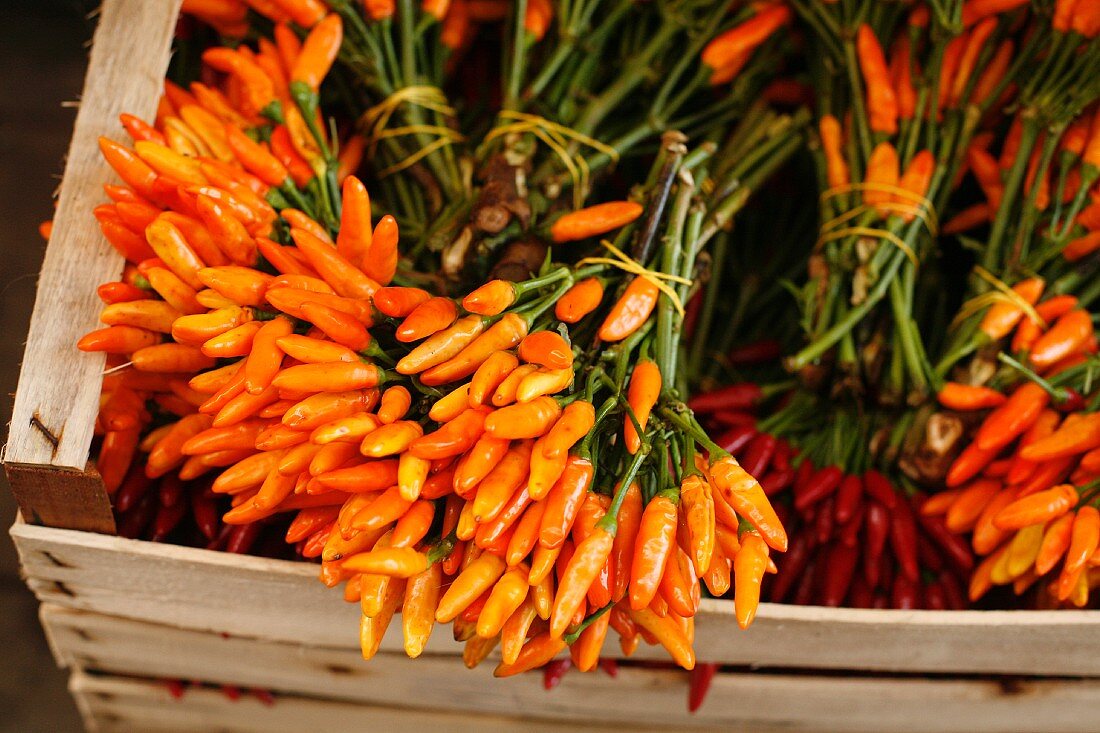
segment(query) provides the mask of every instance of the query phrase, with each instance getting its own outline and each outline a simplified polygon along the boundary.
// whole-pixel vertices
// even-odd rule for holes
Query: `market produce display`
[[[119,179],[93,213],[106,241],[127,261],[121,280],[100,286],[103,325],[76,346],[108,354],[94,455],[123,536],[318,562],[320,580],[361,605],[360,646],[369,660],[390,624],[400,624],[408,656],[420,656],[436,624],[449,624],[471,668],[499,647],[498,677],[542,667],[550,688],[569,665],[593,671],[611,629],[626,657],[644,640],[693,673],[690,707],[699,706],[715,667],[695,660],[693,619],[704,595],[731,598],[739,626],[751,625],[760,600],[861,608],[1084,607],[1100,577],[1100,439],[1092,309],[1100,266],[1100,5],[1014,0],[715,2],[700,0],[441,1],[185,0],[172,68],[154,121],[122,115],[119,135],[99,145]]]

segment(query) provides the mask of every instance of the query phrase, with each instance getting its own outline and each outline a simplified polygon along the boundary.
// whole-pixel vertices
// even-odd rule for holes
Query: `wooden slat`
[[[1029,680],[1003,684],[994,681],[966,679],[875,678],[754,673],[718,673],[705,702],[693,716],[686,711],[687,674],[675,671],[622,667],[616,679],[603,674],[568,673],[557,688],[547,693],[538,672],[502,680],[490,680],[488,670],[466,671],[457,658],[423,658],[414,661],[382,654],[364,671],[353,671],[351,652],[322,652],[271,643],[220,644],[214,635],[164,630],[162,638],[153,639],[131,628],[135,623],[84,619],[78,627],[102,642],[78,642],[80,649],[96,651],[96,672],[152,675],[270,689],[277,695],[272,713],[294,719],[298,705],[313,697],[324,704],[313,703],[310,729],[336,730],[335,724],[356,708],[415,731],[434,718],[448,731],[483,722],[492,731],[504,719],[518,730],[718,730],[873,733],[1000,733],[1038,729],[1048,733],[1080,733],[1096,730],[1090,711],[1100,700],[1100,680]],[[189,722],[191,708],[218,710],[190,729],[210,729],[261,731],[269,721],[254,719],[252,706],[236,707],[211,690],[191,689],[178,701],[170,699],[163,683],[144,690],[146,710],[160,704]],[[137,729],[130,703],[114,707],[92,703],[85,706],[114,713]],[[129,632],[150,645],[146,670],[138,651],[124,636]],[[376,716],[369,729],[379,730]]]
[[[356,649],[358,610],[316,580],[316,566],[128,540],[17,523],[11,530],[29,583],[40,599],[63,606],[190,629],[339,649]],[[968,612],[882,611],[763,604],[753,626],[746,633],[736,629],[731,602],[707,600],[696,620],[696,647],[702,660],[780,668],[810,668],[949,673],[986,673],[1100,677],[1100,611],[1014,611]],[[429,652],[455,652],[445,630],[433,634]],[[642,646],[640,657],[664,659],[663,650]],[[398,642],[390,640],[385,649],[400,649]]]
[[[266,706],[248,696],[234,702],[213,689],[192,689],[179,700],[173,699],[162,681],[95,675],[78,672],[70,679],[70,688],[90,730],[100,733],[193,733],[197,731],[218,731],[224,733],[300,733],[304,731],[369,731],[373,733],[406,733],[410,731],[444,731],[448,733],[556,733],[611,732],[623,728],[592,725],[563,724],[509,716],[481,715],[461,715],[376,706],[280,694],[273,706]],[[667,729],[643,726],[631,729],[639,733],[667,733]],[[701,728],[691,727],[683,733],[699,732]]]
[[[90,213],[103,199],[102,184],[117,179],[97,149],[99,136],[120,137],[119,113],[128,112],[151,119],[161,90],[180,0],[104,0],[94,41],[51,236],[42,267],[4,459],[14,493],[26,517],[54,526],[114,532],[107,501],[96,475],[85,471],[98,403],[104,356],[79,353],[74,346],[80,336],[97,327],[98,302],[95,289],[99,283],[119,277],[123,262],[102,237]],[[30,466],[50,466],[62,470],[45,481]]]

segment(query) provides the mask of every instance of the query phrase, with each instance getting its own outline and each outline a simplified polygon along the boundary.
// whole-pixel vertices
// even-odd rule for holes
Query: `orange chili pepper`
[[[1086,563],[1100,544],[1100,511],[1089,504],[1078,509],[1071,532],[1071,538],[1057,586],[1057,597],[1061,600],[1066,600],[1074,591],[1079,575],[1085,570]]]
[[[313,430],[334,420],[352,415],[356,413],[369,411],[377,398],[377,390],[352,390],[354,391],[325,392],[307,397],[288,409],[282,416],[282,424],[293,429],[303,431]]]
[[[739,627],[745,630],[752,623],[759,604],[761,582],[768,564],[768,546],[755,532],[748,532],[741,536],[741,547],[734,558],[735,612]]]
[[[562,369],[571,368],[573,364],[573,357],[572,350],[564,338],[556,332],[545,330],[528,334],[519,345],[518,353],[520,358],[529,363],[534,363],[552,369]]]
[[[978,328],[992,340],[998,340],[1008,335],[1016,326],[1024,316],[1024,311],[1017,305],[1010,301],[1000,301],[991,306],[984,316]],[[1014,294],[1030,305],[1034,305],[1042,294],[1045,287],[1045,281],[1041,278],[1036,277],[1023,280],[1015,284],[1012,289]]]
[[[983,449],[975,442],[970,442],[952,463],[947,473],[945,482],[948,487],[954,487],[959,486],[980,473],[1001,452],[1001,447],[996,447],[989,449]]]
[[[638,626],[654,636],[657,640],[670,654],[675,662],[682,667],[689,670],[695,667],[695,655],[690,642],[679,625],[670,617],[661,617],[648,608],[630,610],[630,616]]]
[[[289,319],[280,316],[268,321],[256,335],[253,341],[253,350],[245,362],[243,369],[245,390],[251,394],[256,395],[261,393],[272,383],[282,364],[284,353],[277,345],[277,339],[293,334],[293,324]]]
[[[397,222],[392,216],[387,214],[379,222],[373,231],[368,255],[363,262],[363,268],[367,275],[383,285],[387,285],[393,278],[396,271],[399,258],[398,245],[399,234]]]
[[[833,115],[823,115],[819,122],[819,133],[823,151],[826,161],[826,174],[827,182],[830,188],[839,188],[850,184],[850,177],[849,168],[843,152],[843,132],[839,121]]]
[[[470,449],[476,442],[484,430],[485,414],[482,410],[470,408],[444,424],[437,430],[414,440],[408,448],[413,454],[429,460],[433,460],[460,455]]]
[[[614,201],[595,205],[561,215],[550,227],[551,240],[555,243],[563,243],[585,239],[612,231],[632,222],[641,215],[643,208],[640,204],[630,201]]]
[[[432,387],[458,380],[471,374],[494,352],[512,348],[526,336],[528,324],[522,317],[514,314],[506,314],[496,323],[472,341],[455,356],[422,372],[420,376],[422,382]]]
[[[572,324],[577,322],[597,308],[602,301],[604,290],[602,282],[597,277],[590,277],[575,284],[555,303],[555,317],[565,323]]]
[[[529,591],[529,586],[527,581],[528,569],[522,565],[506,571],[493,587],[477,620],[477,635],[485,639],[494,639],[501,631],[510,617],[520,608],[526,599]]]
[[[365,351],[371,343],[371,338],[363,324],[351,315],[322,304],[308,301],[302,304],[302,315],[333,341],[358,352]]]
[[[1073,413],[1052,433],[1022,448],[1019,453],[1022,458],[1033,461],[1047,461],[1052,459],[1078,455],[1092,449],[1100,447],[1100,413]]]
[[[898,185],[899,169],[899,162],[897,152],[893,145],[889,142],[882,142],[875,147],[867,163],[864,179],[863,202],[868,205],[884,204],[890,202],[894,195],[891,189]],[[884,215],[890,212],[883,210]]]
[[[1030,427],[1042,412],[1049,402],[1049,394],[1040,386],[1030,381],[1019,386],[1004,404],[998,407],[984,420],[975,437],[974,442],[983,451],[999,450],[1012,441]]]
[[[463,308],[469,312],[484,316],[495,316],[502,312],[515,302],[517,296],[514,284],[508,281],[496,279],[488,282],[474,290],[464,297],[462,302]]]
[[[993,518],[993,525],[1002,530],[1013,530],[1055,519],[1069,511],[1077,502],[1079,498],[1076,488],[1071,485],[1064,484],[1019,498],[1006,506]]]
[[[505,557],[509,567],[517,566],[530,554],[538,541],[539,532],[543,515],[545,511],[545,502],[531,502],[523,511],[522,516],[516,524],[516,528],[509,542]],[[529,577],[529,568],[528,573],[525,577]]]
[[[556,637],[560,637],[584,602],[590,587],[606,564],[611,552],[614,540],[614,533],[598,525],[583,541],[578,544],[560,580],[555,598],[550,621],[550,635]]]
[[[718,35],[704,47],[700,57],[703,63],[713,69],[719,70],[728,65],[730,61],[750,52],[763,43],[781,27],[790,23],[792,16],[790,9],[785,5],[777,4],[766,6],[746,21]]]
[[[508,351],[500,350],[491,355],[476,369],[470,382],[469,403],[471,407],[476,407],[486,403],[504,380],[519,364],[518,358]]]
[[[354,176],[349,176],[343,180],[342,193],[341,225],[336,241],[338,253],[355,267],[362,268],[370,250],[372,237],[371,206],[369,194],[362,182]],[[376,291],[375,298],[379,297]]]
[[[330,245],[303,229],[291,228],[291,235],[299,249],[306,257],[310,264],[339,295],[350,298],[370,298],[380,285],[369,277],[343,257]]]
[[[603,341],[616,342],[625,339],[639,329],[648,319],[656,305],[660,292],[655,282],[647,277],[637,276],[630,283],[620,298],[614,305],[601,325],[598,335]]]
[[[505,454],[480,483],[473,501],[472,512],[473,519],[480,524],[493,520],[505,507],[508,501],[527,479],[529,468],[531,445],[528,441],[521,441],[511,446]]]
[[[631,608],[636,611],[647,608],[656,596],[662,574],[674,543],[677,520],[677,507],[669,497],[662,493],[650,500],[643,512],[633,556],[630,575],[629,590]]]
[[[451,584],[440,600],[436,614],[436,621],[442,623],[450,622],[455,618],[480,596],[497,582],[507,569],[504,561],[496,555],[483,552],[480,556],[464,568]]]
[[[937,395],[941,404],[950,409],[961,411],[981,410],[999,406],[1008,399],[1004,394],[990,388],[977,385],[970,385],[954,382],[946,382]]]
[[[1051,323],[1075,308],[1077,304],[1077,297],[1069,295],[1057,295],[1039,304],[1034,310],[1041,321],[1036,321],[1029,318],[1020,323],[1012,340],[1011,351],[1015,353],[1029,351],[1042,334],[1042,322]]]
[[[406,343],[429,337],[455,324],[457,308],[451,298],[435,297],[426,300],[415,307],[398,327],[395,334],[397,340]],[[460,323],[469,324],[483,324],[482,319],[471,316],[461,320]],[[449,358],[459,351],[455,351]]]
[[[702,573],[710,566],[715,544],[715,507],[710,485],[700,474],[693,474],[684,478],[680,488],[681,513],[686,523],[689,553],[697,572]]]
[[[1072,529],[1075,523],[1075,514],[1067,513],[1049,523],[1045,529],[1035,561],[1035,572],[1039,575],[1046,575],[1063,558],[1070,546],[1072,534]]]
[[[353,362],[360,360],[358,354],[346,346],[332,342],[294,334],[276,338],[276,343],[283,352],[292,358],[304,363]]]
[[[484,427],[486,433],[495,437],[511,439],[536,438],[546,433],[558,419],[562,411],[554,399],[547,396],[540,396],[529,402],[504,407],[493,412],[485,418]]]
[[[385,315],[397,318],[403,318],[409,315],[417,307],[433,297],[426,291],[418,288],[386,286],[376,291],[373,297],[373,301],[376,308]]]
[[[549,458],[556,458],[568,452],[576,442],[585,436],[594,425],[595,417],[595,408],[591,403],[584,400],[577,400],[564,407],[560,417],[545,436],[542,442],[542,452]]]
[[[524,645],[515,661],[511,664],[502,661],[494,671],[494,676],[500,678],[519,674],[542,666],[552,659],[565,648],[566,644],[560,637],[554,637],[548,632],[531,639]]]
[[[261,306],[265,303],[264,294],[272,280],[272,276],[249,267],[226,265],[226,266],[203,268],[196,273],[201,284],[212,289],[237,304],[243,306]]]
[[[550,370],[540,368],[523,376],[516,387],[515,398],[519,403],[528,403],[536,399],[547,395],[556,394],[567,388],[573,382],[574,372],[571,368]]]
[[[871,131],[892,135],[897,133],[898,104],[887,68],[883,50],[870,26],[864,23],[857,30],[856,47],[860,68],[866,89],[866,106]]]
[[[327,392],[341,392],[379,386],[384,380],[384,372],[373,364],[336,362],[321,364],[305,364],[285,368],[274,377],[271,384],[279,389],[297,391],[309,393],[322,391]]]
[[[313,92],[317,90],[330,69],[340,48],[343,37],[343,30],[341,18],[337,13],[330,13],[312,27],[304,42],[291,70],[290,77],[292,81],[305,83]]]
[[[732,456],[724,456],[712,463],[709,471],[713,487],[719,491],[726,503],[736,511],[738,515],[750,522],[772,549],[782,552],[787,550],[787,535],[768,499],[757,481],[746,472]]]
[[[461,352],[481,334],[486,322],[479,316],[469,316],[458,320],[444,330],[434,333],[398,362],[396,370],[403,374],[416,374],[447,361]],[[409,317],[417,315],[415,310]]]
[[[946,512],[945,523],[949,530],[958,534],[971,530],[977,522],[983,510],[989,503],[1001,490],[1001,482],[991,479],[977,479],[962,490]]]
[[[1093,330],[1091,314],[1082,308],[1070,311],[1058,319],[1047,332],[1038,338],[1031,347],[1029,359],[1039,369],[1043,369],[1076,352],[1082,348],[1093,334]]]
[[[360,452],[367,457],[378,458],[399,454],[404,452],[412,442],[423,435],[423,428],[414,421],[401,420],[388,424],[384,424],[365,436],[360,446]]]
[[[110,326],[128,326],[163,333],[171,333],[174,322],[183,315],[167,302],[157,300],[141,299],[114,303],[104,308],[100,313],[100,321]]]
[[[644,430],[651,411],[660,396],[662,387],[662,376],[656,363],[649,360],[643,360],[636,365],[630,379],[627,396],[628,402],[640,427]],[[628,451],[632,454],[636,453],[642,442],[634,423],[628,416],[624,421],[624,441]]]
[[[440,563],[435,563],[419,574],[410,578],[406,584],[404,597],[401,607],[402,624],[405,652],[411,658],[416,658],[422,653],[433,628],[442,584],[442,571]]]

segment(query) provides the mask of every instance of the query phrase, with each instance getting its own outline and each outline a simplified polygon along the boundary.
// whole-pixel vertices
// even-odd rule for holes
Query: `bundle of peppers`
[[[123,115],[131,145],[101,139],[102,154],[125,185],[108,185],[111,201],[95,211],[106,239],[128,261],[121,281],[101,285],[103,329],[85,335],[78,348],[107,354],[97,464],[126,532],[245,552],[269,528],[305,558],[320,559],[321,580],[363,607],[360,637],[364,657],[371,658],[399,608],[407,653],[418,657],[436,623],[450,623],[471,667],[501,645],[500,676],[542,666],[568,646],[577,668],[594,669],[610,627],[629,656],[641,640],[662,645],[679,666],[694,666],[693,622],[704,588],[717,597],[734,590],[737,621],[746,628],[754,617],[772,552],[786,550],[787,534],[759,483],[707,434],[686,404],[682,319],[710,242],[723,234],[754,191],[800,147],[805,114],[754,113],[768,125],[710,126],[709,138],[691,148],[680,131],[663,133],[640,184],[601,204],[536,206],[511,236],[538,239],[545,254],[522,278],[445,282],[417,269],[424,261],[394,214],[375,215],[366,185],[353,173],[385,162],[359,134],[320,114],[331,71],[354,69],[344,27],[389,33],[389,15],[348,20],[349,7],[335,2],[333,12],[307,13],[314,2],[264,4],[276,27],[255,43],[205,48],[199,82],[167,86],[154,123]],[[745,12],[734,18],[699,7],[697,48],[738,40]],[[253,35],[212,10],[232,3],[189,3],[187,9],[240,37]],[[184,523],[183,494],[190,496],[200,539]],[[744,105],[716,96],[729,120]],[[747,57],[771,32],[741,42]],[[405,182],[426,189],[421,169]],[[696,75],[704,92],[712,72]]]
[[[643,639],[693,671],[689,707],[700,706],[716,666],[695,661],[693,620],[703,595],[732,595],[738,624],[753,622],[766,572],[779,573],[764,595],[774,602],[956,610],[1007,584],[1034,606],[1084,605],[1100,578],[1100,437],[1092,306],[1100,262],[1099,13],[1090,2],[982,0],[893,3],[495,0],[184,0],[187,43],[152,123],[122,115],[131,144],[101,140],[102,153],[122,181],[94,213],[105,238],[128,262],[121,280],[100,286],[105,327],[82,338],[81,350],[108,353],[97,435],[97,462],[124,536],[319,561],[321,580],[361,606],[360,647],[370,659],[398,610],[407,654],[420,656],[436,623],[450,623],[471,668],[500,646],[499,677],[543,667],[548,689],[568,667],[595,670],[610,628],[628,657]]]

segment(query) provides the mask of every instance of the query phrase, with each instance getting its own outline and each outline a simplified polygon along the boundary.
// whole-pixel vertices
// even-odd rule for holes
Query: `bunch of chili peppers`
[[[544,263],[530,280],[491,280],[456,298],[393,282],[399,273],[399,226],[392,215],[373,220],[367,188],[333,155],[335,139],[316,116],[317,90],[338,56],[342,14],[325,16],[263,70],[275,98],[262,95],[246,46],[208,48],[205,64],[226,74],[185,88],[169,86],[154,125],[124,116],[133,148],[103,139],[101,149],[126,185],[108,187],[114,202],[96,212],[109,241],[129,261],[122,281],[101,286],[106,327],[81,338],[80,349],[109,353],[98,464],[110,494],[129,498],[131,487],[159,480],[160,513],[180,506],[177,488],[191,481],[195,498],[228,503],[223,525],[255,531],[278,515],[292,515],[285,536],[305,557],[320,557],[321,579],[362,605],[361,646],[369,659],[399,608],[407,653],[419,656],[435,623],[451,623],[471,667],[501,644],[500,676],[541,666],[569,645],[576,667],[594,669],[609,628],[615,628],[628,655],[641,640],[662,644],[682,667],[694,666],[693,623],[704,585],[717,596],[734,587],[738,622],[752,623],[771,550],[786,550],[787,535],[759,484],[704,432],[679,395],[683,302],[691,296],[698,257],[761,182],[798,147],[802,117],[774,117],[766,131],[735,129],[725,142],[688,149],[681,133],[665,134],[645,182],[625,198],[542,218],[536,232],[576,260],[573,264]],[[766,160],[745,155],[759,145],[774,151]]]

